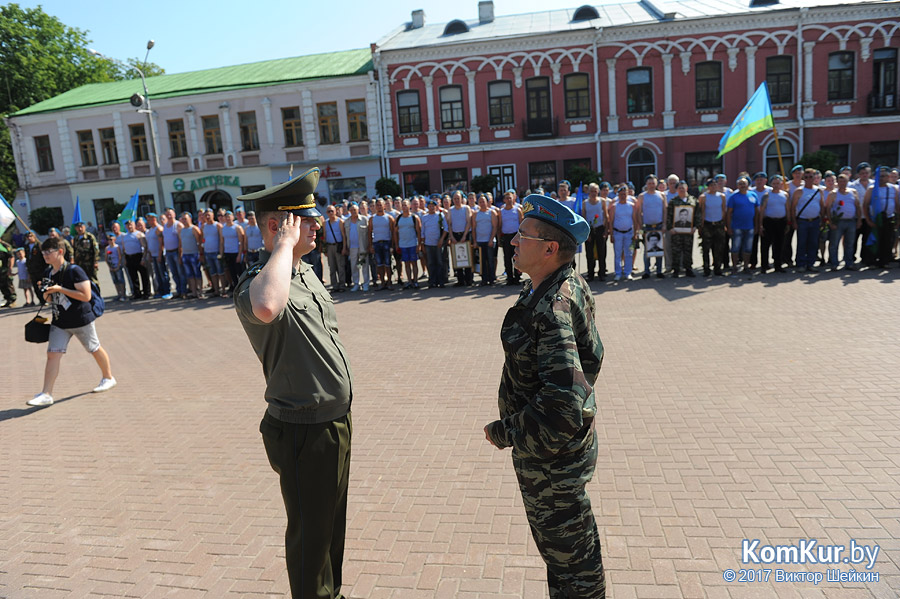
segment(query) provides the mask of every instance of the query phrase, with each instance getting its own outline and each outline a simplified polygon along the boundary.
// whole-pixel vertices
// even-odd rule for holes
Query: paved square
[[[659,597],[862,597],[897,598],[900,587],[900,440],[898,270],[882,274],[771,275],[748,282],[731,279],[639,281],[616,285],[594,283],[598,325],[607,353],[598,384],[600,462],[590,491],[603,540],[610,598]],[[264,410],[262,372],[228,301],[115,303],[97,325],[101,341],[110,354],[119,386],[104,395],[88,393],[100,378],[93,360],[73,341],[56,386],[57,405],[40,410],[23,403],[39,390],[45,347],[22,342],[25,309],[0,312],[5,355],[0,373],[0,597],[11,599],[71,597],[284,597],[288,588],[283,559],[284,508],[256,428]],[[354,440],[344,588],[351,598],[545,598],[544,569],[530,538],[508,453],[487,445],[481,427],[496,416],[496,388],[502,361],[498,332],[514,292],[501,288],[338,295],[336,308],[354,372]],[[746,538],[772,546],[816,538],[820,544],[877,544],[879,583],[775,582],[775,571],[867,570],[864,565],[773,564],[770,582],[725,582],[722,571],[742,569],[741,541]]]

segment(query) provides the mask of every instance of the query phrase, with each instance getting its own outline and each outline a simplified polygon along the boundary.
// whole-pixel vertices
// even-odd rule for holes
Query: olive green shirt
[[[250,283],[268,262],[271,253],[262,251],[258,261],[240,278],[234,294],[234,302],[238,317],[262,366],[267,385],[265,396],[268,406],[267,410],[273,417],[286,422],[309,424],[326,422],[342,417],[349,412],[352,395],[351,371],[345,349],[340,340],[333,300],[310,266],[301,261],[299,270],[293,270],[287,305],[271,323],[264,323],[253,314],[250,297]]]

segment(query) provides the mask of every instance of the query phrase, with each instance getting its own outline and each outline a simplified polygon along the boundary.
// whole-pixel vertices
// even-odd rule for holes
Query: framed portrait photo
[[[664,238],[661,231],[653,230],[644,233],[644,245],[647,257],[662,257],[664,254]]]
[[[455,269],[472,268],[473,262],[472,249],[469,243],[465,242],[461,242],[459,243],[451,244],[451,258],[452,268]]]
[[[674,206],[674,215],[672,233],[692,233],[693,229],[694,207],[689,205]]]

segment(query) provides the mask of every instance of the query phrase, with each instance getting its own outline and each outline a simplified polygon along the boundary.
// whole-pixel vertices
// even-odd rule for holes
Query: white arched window
[[[627,166],[628,181],[633,182],[638,193],[642,188],[647,175],[656,173],[656,157],[652,150],[644,147],[639,147],[634,150],[628,155]]]
[[[783,163],[785,171],[784,175],[789,178],[789,171],[796,162],[796,155],[794,147],[790,141],[783,139],[778,139]],[[769,176],[776,174],[781,174],[781,171],[778,160],[778,152],[774,140],[768,144],[765,153],[765,169]]]

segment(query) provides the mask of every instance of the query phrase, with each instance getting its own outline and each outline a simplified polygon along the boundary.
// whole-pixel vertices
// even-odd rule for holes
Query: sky
[[[333,0],[324,2],[263,0],[248,2],[197,0],[155,0],[136,2],[125,0],[60,0],[20,1],[20,6],[30,8],[39,6],[68,26],[87,31],[90,47],[106,55],[123,60],[134,57],[144,59],[148,39],[156,42],[147,59],[164,68],[169,74],[310,54],[367,47],[409,20],[412,10],[424,9],[426,23],[445,23],[454,19],[470,20],[478,18],[478,0],[459,2],[440,0]],[[493,0],[496,16],[578,7],[587,0]],[[608,3],[614,0],[592,0],[592,4]]]

